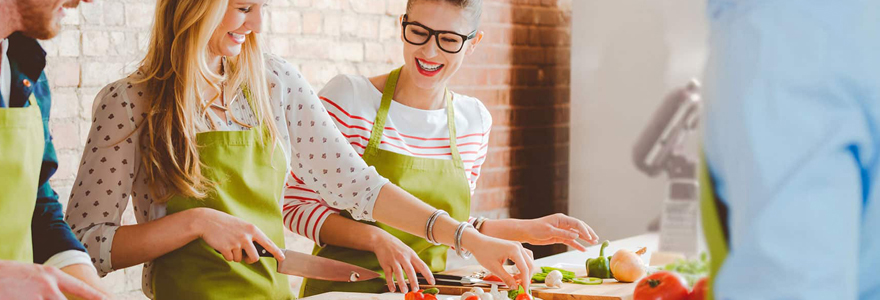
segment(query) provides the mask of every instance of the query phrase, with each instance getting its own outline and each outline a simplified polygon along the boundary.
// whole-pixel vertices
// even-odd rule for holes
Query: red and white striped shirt
[[[428,158],[451,160],[447,114],[445,108],[434,110],[422,110],[407,106],[393,101],[390,107],[385,129],[379,145],[380,149],[410,156]],[[382,94],[365,76],[339,75],[330,81],[319,93],[322,102],[338,128],[357,152],[362,156],[370,139],[374,121],[381,103]],[[461,156],[472,195],[488,152],[488,141],[492,120],[488,110],[478,99],[460,94],[453,93],[453,106],[455,110],[455,123],[457,138],[457,146]],[[319,235],[323,223],[330,214],[339,212],[325,203],[318,194],[311,190],[300,179],[299,174],[292,174],[295,180],[289,182],[285,192],[286,204],[283,209],[284,221],[292,231],[311,239],[321,246]]]

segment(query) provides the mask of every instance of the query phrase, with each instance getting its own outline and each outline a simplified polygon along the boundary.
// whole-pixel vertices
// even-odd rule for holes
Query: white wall
[[[649,223],[659,216],[661,202],[665,194],[665,178],[649,178],[638,171],[632,163],[631,150],[640,133],[665,94],[673,88],[685,84],[690,78],[701,76],[706,56],[707,24],[705,17],[705,0],[577,0],[573,2],[571,122],[570,214],[584,220],[594,228],[602,239],[616,239],[646,232]],[[696,149],[696,135],[689,143],[690,150]]]

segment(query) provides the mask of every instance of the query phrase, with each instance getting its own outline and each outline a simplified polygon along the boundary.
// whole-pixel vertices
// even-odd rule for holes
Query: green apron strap
[[[364,156],[368,154],[374,155],[378,152],[378,148],[381,142],[381,139],[384,133],[384,126],[386,122],[388,113],[402,67],[392,71],[386,80],[380,107],[375,118],[369,142],[365,150]]]
[[[36,98],[34,93],[31,93],[28,98],[28,99],[30,106],[35,107],[39,106],[38,105]]]
[[[447,88],[445,91],[446,104],[446,108],[448,120],[448,125],[450,145],[451,155],[454,162],[456,166],[461,166],[462,170],[464,168],[463,163],[458,150],[457,145],[457,136],[455,126],[454,110],[453,101],[453,96]]]
[[[243,96],[248,103],[251,108],[258,123],[259,125],[261,118],[260,120],[261,116],[260,116],[255,103],[254,102],[251,98],[251,94],[249,89],[247,85],[243,84],[242,84],[241,88]]]
[[[710,278],[708,282],[709,292],[706,299],[710,300],[714,299],[712,291],[715,279],[728,253],[728,247],[727,242],[721,221],[719,207],[716,205],[717,201],[713,181],[711,180],[707,162],[704,155],[701,165],[700,172],[701,204],[702,220],[703,228],[710,256]]]

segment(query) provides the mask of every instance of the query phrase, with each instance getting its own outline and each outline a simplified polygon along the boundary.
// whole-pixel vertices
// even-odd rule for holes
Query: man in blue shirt
[[[705,150],[708,168],[720,203],[727,208],[726,226],[729,252],[714,282],[715,299],[880,299],[880,204],[878,164],[880,160],[880,22],[880,4],[874,0],[709,0],[709,16],[711,25],[710,54],[707,71]]]
[[[56,171],[58,163],[48,126],[51,98],[48,82],[43,71],[46,62],[45,53],[35,39],[48,39],[56,35],[60,28],[59,22],[64,14],[62,7],[75,8],[80,0],[0,0],[0,171],[0,273],[0,299],[64,299],[65,295],[91,299],[101,299],[106,296],[102,292],[97,274],[82,244],[75,238],[63,217],[62,207],[56,194],[49,183],[49,179]]]

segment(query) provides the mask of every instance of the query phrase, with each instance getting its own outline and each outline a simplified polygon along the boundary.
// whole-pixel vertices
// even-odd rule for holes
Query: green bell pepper
[[[609,241],[605,240],[601,245],[599,257],[586,260],[586,265],[588,276],[592,277],[601,278],[613,278],[610,270],[610,258],[604,257],[604,252],[605,248],[609,245]]]

